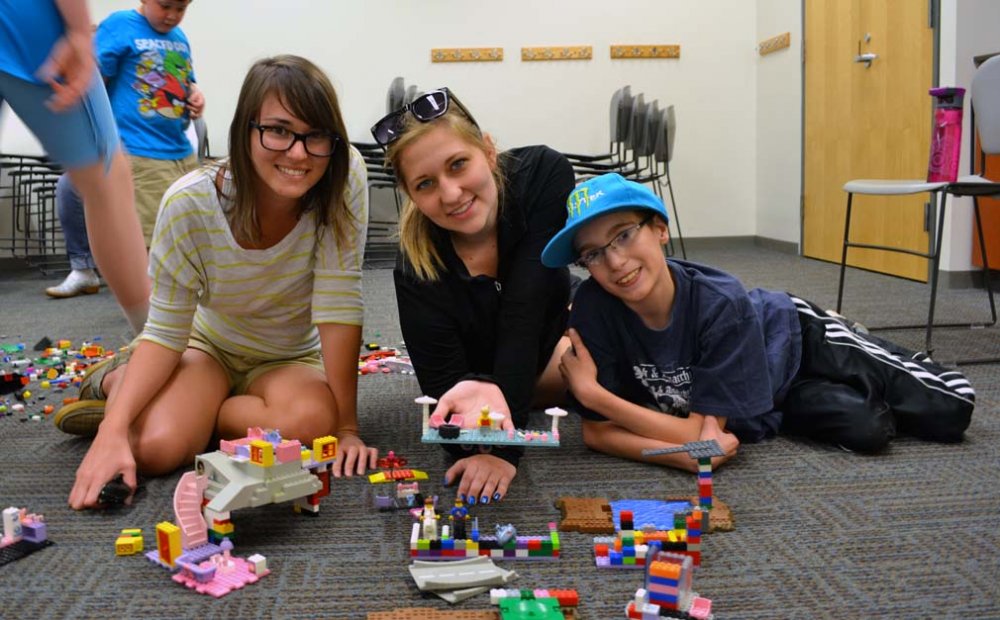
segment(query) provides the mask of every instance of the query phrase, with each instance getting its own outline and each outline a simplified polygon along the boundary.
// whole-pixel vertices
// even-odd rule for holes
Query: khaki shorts
[[[317,370],[322,374],[326,372],[319,351],[296,358],[277,360],[262,360],[258,358],[241,356],[220,350],[203,335],[193,328],[187,347],[201,351],[209,355],[219,363],[227,374],[232,395],[239,395],[246,394],[250,386],[258,378],[270,371],[281,367],[297,365],[306,366]]]
[[[162,160],[129,155],[134,185],[135,205],[142,228],[146,246],[150,247],[157,216],[161,202],[166,191],[177,179],[198,167],[197,157],[193,154],[179,160]]]

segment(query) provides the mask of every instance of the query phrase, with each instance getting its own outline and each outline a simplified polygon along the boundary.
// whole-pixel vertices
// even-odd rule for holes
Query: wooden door
[[[932,103],[928,90],[933,86],[934,34],[928,16],[928,0],[806,0],[805,5],[803,252],[806,256],[840,263],[847,197],[841,187],[850,179],[926,179],[930,139]],[[889,197],[855,196],[850,240],[926,251],[929,247],[927,194]],[[851,248],[848,264],[926,282],[929,261],[907,255]],[[854,61],[859,54],[874,53],[878,57],[869,64]]]

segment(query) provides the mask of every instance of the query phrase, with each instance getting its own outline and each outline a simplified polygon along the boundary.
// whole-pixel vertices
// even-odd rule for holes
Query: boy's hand
[[[205,98],[203,94],[194,82],[190,82],[189,89],[186,105],[189,117],[193,120],[202,116],[205,105]]]
[[[597,367],[578,332],[574,328],[570,328],[567,333],[572,346],[563,354],[560,362],[559,369],[568,387],[575,397],[586,407],[589,400],[588,396],[593,387],[597,384]]]
[[[338,434],[337,457],[332,469],[333,476],[338,478],[342,476],[350,477],[355,473],[360,476],[366,472],[366,468],[375,469],[378,456],[378,449],[373,447],[367,447],[357,434],[349,432],[342,431]]]
[[[67,31],[65,35],[54,44],[47,59],[37,71],[37,75],[53,89],[54,95],[45,103],[52,111],[61,112],[71,107],[80,100],[92,81],[96,67],[93,51],[92,39],[89,32]]]
[[[134,491],[137,485],[136,474],[136,465],[127,436],[121,436],[115,433],[99,431],[76,473],[76,479],[69,498],[69,505],[76,510],[97,507],[99,495],[104,485],[111,481],[121,474],[126,485]],[[131,496],[125,500],[126,505],[131,503]]]
[[[440,414],[446,417],[450,412],[463,415],[463,428],[477,428],[479,415],[484,406],[488,406],[491,412],[504,413],[505,417],[501,424],[501,428],[505,430],[512,430],[514,426],[506,400],[498,385],[485,381],[468,380],[458,382],[440,398],[432,414]]]
[[[477,454],[459,460],[445,473],[445,486],[450,485],[457,477],[461,477],[461,482],[457,490],[458,493],[469,506],[500,501],[506,493],[510,483],[516,475],[517,471],[516,467],[507,461],[491,454]]]

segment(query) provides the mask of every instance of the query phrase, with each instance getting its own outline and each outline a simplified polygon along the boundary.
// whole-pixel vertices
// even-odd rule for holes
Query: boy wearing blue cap
[[[660,199],[644,186],[609,173],[578,185],[567,201],[568,222],[543,250],[542,262],[552,268],[576,262],[591,273],[574,298],[569,331],[572,347],[563,357],[560,368],[583,419],[583,439],[592,450],[691,470],[693,461],[682,454],[643,457],[641,452],[702,439],[717,439],[728,454],[716,460],[716,466],[734,455],[740,442],[756,442],[784,431],[867,453],[879,452],[899,432],[935,441],[959,441],[970,421],[975,393],[965,376],[881,339],[856,332],[840,318],[830,316],[814,304],[783,292],[744,289],[736,278],[717,269],[690,262],[664,258],[662,247],[668,240],[668,216]]]

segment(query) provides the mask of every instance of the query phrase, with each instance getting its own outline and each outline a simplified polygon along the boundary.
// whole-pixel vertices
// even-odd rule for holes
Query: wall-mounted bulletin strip
[[[497,47],[482,47],[478,48],[433,48],[431,51],[431,60],[433,63],[456,62],[498,62],[503,60],[503,48]]]
[[[521,47],[521,57],[522,61],[576,60],[588,60],[592,59],[592,46],[555,46],[551,47]]]
[[[680,59],[680,46],[667,44],[659,45],[630,45],[621,44],[610,46],[610,57],[613,59],[660,59],[664,58],[669,59]]]
[[[790,33],[788,32],[775,36],[760,42],[758,45],[758,49],[759,55],[763,56],[779,50],[790,47]]]

